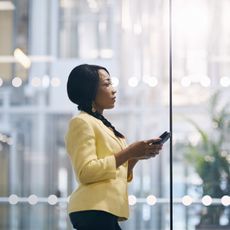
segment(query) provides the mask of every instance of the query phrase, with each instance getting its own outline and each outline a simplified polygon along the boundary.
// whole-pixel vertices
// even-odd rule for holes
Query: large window
[[[114,9],[112,1],[104,0],[100,1],[68,0],[60,0],[60,45],[60,57],[67,58],[84,58],[88,59],[107,58],[113,58],[112,41],[113,41],[112,37],[114,34],[113,32],[115,28],[116,24],[116,19],[114,13]]]
[[[113,82],[117,89],[116,109],[106,111],[105,115],[127,138],[128,143],[157,136],[170,127],[169,118],[169,0],[163,0],[96,0],[40,0],[14,0],[14,4],[6,5],[0,1],[0,94],[0,213],[0,229],[72,229],[66,212],[69,194],[77,187],[65,147],[64,139],[69,119],[77,112],[77,108],[68,101],[66,93],[66,81],[70,70],[76,65],[84,63],[93,63],[106,66],[111,74]],[[174,0],[172,5],[173,129],[173,225],[176,230],[195,230],[212,229],[215,225],[217,229],[230,229],[230,158],[229,134],[230,124],[229,94],[230,80],[229,54],[230,42],[229,37],[230,29],[229,18],[230,2],[226,0]],[[139,162],[134,171],[134,178],[129,187],[130,219],[120,224],[124,230],[170,230],[169,190],[170,186],[169,167],[169,141],[159,156],[151,160]]]

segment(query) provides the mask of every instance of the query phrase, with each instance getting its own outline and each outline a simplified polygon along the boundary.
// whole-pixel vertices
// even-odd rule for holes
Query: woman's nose
[[[113,94],[116,94],[117,91],[113,88],[112,91]]]

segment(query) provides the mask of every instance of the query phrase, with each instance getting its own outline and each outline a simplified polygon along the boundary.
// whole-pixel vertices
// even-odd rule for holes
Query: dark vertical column
[[[169,169],[170,177],[170,230],[173,230],[173,137],[172,110],[172,0],[169,0],[169,120],[171,136],[170,143],[170,171]]]

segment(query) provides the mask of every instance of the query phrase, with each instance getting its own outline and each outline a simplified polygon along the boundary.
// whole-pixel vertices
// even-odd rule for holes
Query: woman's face
[[[102,69],[98,70],[99,76],[99,83],[97,92],[96,97],[93,103],[94,108],[98,111],[96,112],[103,113],[104,108],[105,109],[109,109],[114,107],[116,96],[115,97],[116,92],[113,87],[111,81],[109,74],[105,71],[105,70]]]

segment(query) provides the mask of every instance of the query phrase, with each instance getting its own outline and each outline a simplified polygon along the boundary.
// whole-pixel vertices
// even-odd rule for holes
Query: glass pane
[[[66,58],[112,58],[112,38],[114,29],[115,29],[116,17],[113,6],[113,2],[105,0],[101,1],[87,1],[79,0],[75,1],[71,0],[60,0],[60,56]]]
[[[66,92],[66,80],[71,69],[78,64],[93,63],[105,66],[109,71],[117,91],[116,107],[112,110],[105,111],[105,115],[120,132],[124,134],[129,144],[139,140],[145,140],[158,136],[169,128],[169,29],[168,25],[169,0],[124,0],[120,1],[114,0],[50,0],[15,0],[11,5],[5,5],[0,1],[0,179],[0,229],[72,229],[67,212],[68,197],[77,186],[69,159],[65,147],[64,138],[70,118],[78,113],[77,107],[69,102]],[[230,30],[229,19],[230,2],[226,0],[196,0],[192,1],[173,0],[173,150],[174,230],[198,230],[218,228],[229,229],[230,160],[229,131],[230,127],[229,92],[230,81],[229,68],[229,34]],[[169,140],[164,146],[159,156],[152,159],[139,162],[135,168],[133,181],[129,185],[130,219],[120,224],[123,230],[170,230],[169,189]],[[18,47],[22,51],[20,58],[16,58],[15,51]],[[198,227],[199,222],[203,224],[203,229]]]
[[[230,28],[226,22],[230,5],[228,1],[182,1],[178,0],[174,1],[173,36],[173,43],[174,57],[173,55],[174,90],[173,94],[174,100],[174,190],[175,198],[180,197],[184,197],[185,201],[189,204],[193,201],[201,205],[191,205],[186,215],[186,222],[192,225],[194,229],[222,229],[221,226],[225,225],[224,229],[228,229],[230,225],[229,211],[229,207],[225,207],[221,202],[224,196],[228,201],[230,192],[229,167],[229,120],[229,64],[229,56],[228,51],[230,44],[226,39],[226,34],[229,34]]]

